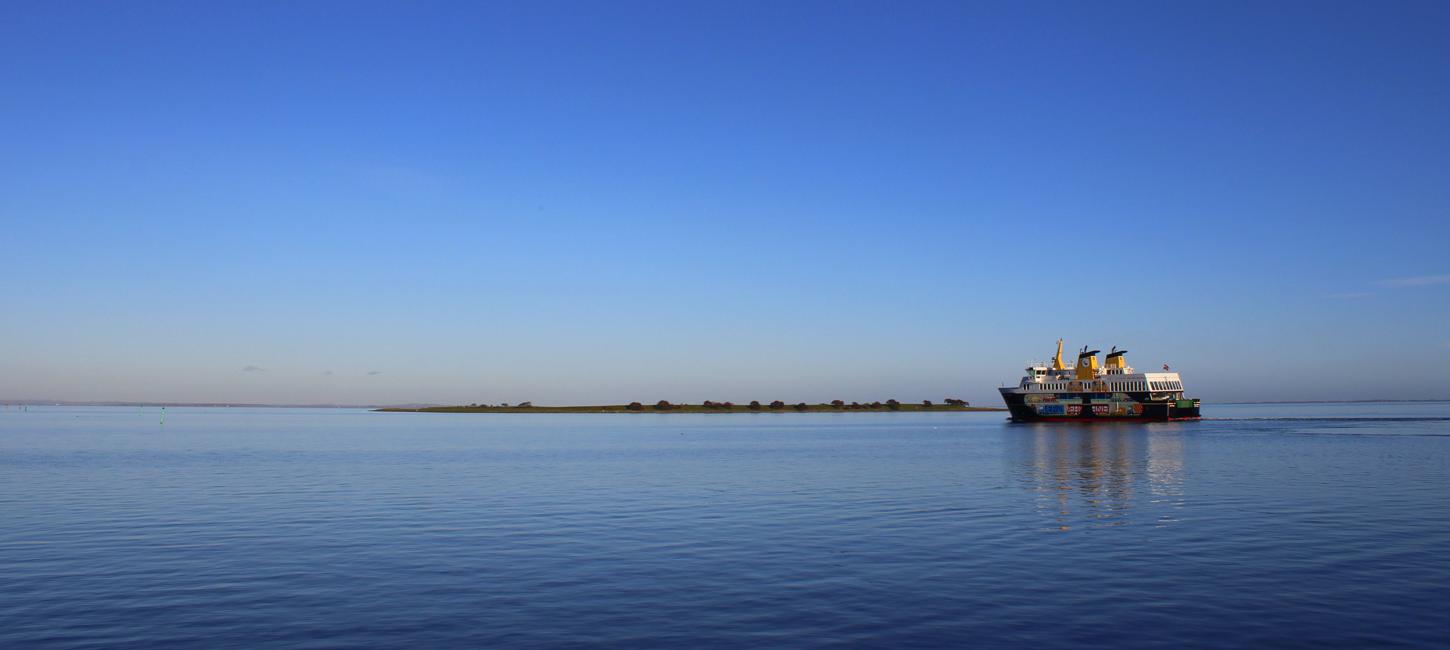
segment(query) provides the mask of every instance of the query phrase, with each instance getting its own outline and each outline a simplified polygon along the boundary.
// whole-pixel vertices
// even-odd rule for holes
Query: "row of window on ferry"
[[[1182,390],[1181,382],[1175,381],[1155,381],[1146,383],[1150,388],[1144,389],[1144,382],[1107,382],[1108,390],[1117,391],[1141,391],[1145,390],[1162,391],[1173,391]],[[1066,382],[1050,382],[1042,384],[1044,390],[1067,390],[1070,385]]]

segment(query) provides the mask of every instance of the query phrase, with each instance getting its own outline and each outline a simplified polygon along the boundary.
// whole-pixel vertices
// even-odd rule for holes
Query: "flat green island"
[[[747,404],[708,402],[700,404],[677,404],[665,402],[650,404],[635,403],[627,404],[583,406],[485,405],[438,406],[414,408],[393,407],[374,409],[383,412],[472,413],[708,413],[789,413],[812,412],[891,412],[895,411],[934,412],[980,412],[1005,411],[1005,408],[971,406],[964,402],[947,404],[923,402],[913,403],[900,403],[890,400],[886,402],[858,403],[830,403],[808,404],[804,403],[786,404],[782,402]]]

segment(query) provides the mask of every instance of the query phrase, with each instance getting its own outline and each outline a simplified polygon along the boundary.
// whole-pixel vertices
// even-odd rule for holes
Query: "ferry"
[[[1051,365],[1037,363],[1027,366],[1025,375],[1017,386],[999,388],[1013,422],[1069,421],[1074,422],[1109,421],[1158,421],[1199,419],[1200,415],[1200,399],[1184,398],[1182,379],[1165,364],[1162,372],[1137,372],[1125,362],[1126,350],[1111,349],[1100,368],[1098,357],[1100,350],[1081,349],[1074,366],[1068,366],[1063,360],[1063,342],[1060,338]]]

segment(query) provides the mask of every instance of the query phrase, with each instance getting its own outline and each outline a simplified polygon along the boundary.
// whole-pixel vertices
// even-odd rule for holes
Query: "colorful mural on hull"
[[[1027,403],[1031,405],[1038,416],[1081,417],[1085,406],[1093,417],[1140,417],[1143,413],[1143,404],[1135,401],[1121,400],[1092,400],[1092,404],[1065,403],[1070,399],[1075,402],[1080,400],[1069,398],[1060,401],[1049,395],[1035,395],[1027,397]]]

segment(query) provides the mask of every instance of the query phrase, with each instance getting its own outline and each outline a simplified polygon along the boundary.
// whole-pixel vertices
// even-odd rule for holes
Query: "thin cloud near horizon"
[[[255,365],[247,365],[242,368],[242,372],[254,373],[257,372],[263,372],[267,371],[263,368]]]
[[[1450,274],[1432,275],[1414,276],[1388,279],[1380,281],[1379,284],[1386,287],[1417,287],[1450,284]]]
[[[1406,288],[1425,287],[1443,285],[1450,285],[1450,274],[1431,274],[1433,275],[1411,276],[1385,279],[1374,282],[1375,286],[1382,288]],[[1326,299],[1355,299],[1371,297],[1377,295],[1377,291],[1350,291],[1325,294]]]

